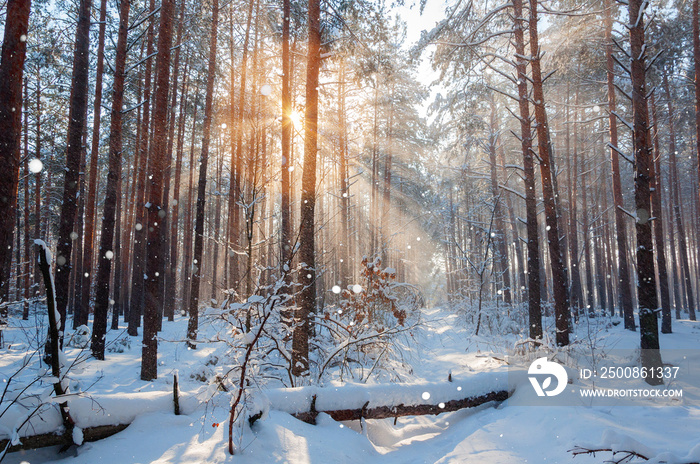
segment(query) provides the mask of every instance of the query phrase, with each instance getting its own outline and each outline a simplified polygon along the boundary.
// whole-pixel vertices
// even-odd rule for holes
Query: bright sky
[[[407,0],[405,6],[395,9],[407,24],[407,42],[404,48],[410,48],[420,39],[422,30],[428,31],[435,27],[435,25],[445,17],[445,10],[448,0],[427,0],[423,13],[420,15],[419,6],[419,0]],[[418,79],[423,85],[428,86],[438,77],[439,73],[433,70],[430,63],[430,57],[431,51],[429,49],[424,52],[422,61],[418,69]],[[435,87],[431,89],[431,95],[423,104],[420,110],[421,114],[426,115],[428,106],[432,101],[435,95],[440,89]]]

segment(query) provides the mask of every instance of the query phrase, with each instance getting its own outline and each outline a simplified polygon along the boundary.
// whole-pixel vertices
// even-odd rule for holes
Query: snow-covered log
[[[346,385],[334,387],[304,387],[270,390],[266,392],[271,409],[284,411],[305,422],[314,423],[316,416],[322,412],[328,414],[335,420],[379,419],[412,415],[435,415],[440,413],[478,406],[493,401],[504,401],[512,393],[509,389],[506,372],[494,372],[465,377],[455,377],[450,381],[424,383],[361,385]]]

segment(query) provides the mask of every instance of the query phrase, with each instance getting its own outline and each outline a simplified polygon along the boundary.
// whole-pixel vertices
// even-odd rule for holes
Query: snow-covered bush
[[[366,256],[362,261],[362,268],[361,273],[362,285],[357,284],[342,290],[339,314],[352,317],[359,328],[365,324],[381,331],[384,326],[397,324],[403,326],[409,313],[413,313],[418,309],[421,300],[420,295],[416,288],[408,284],[396,284],[396,271],[392,268],[382,268],[380,257],[370,262]]]
[[[90,346],[91,338],[91,331],[89,327],[85,325],[80,325],[70,337],[67,344],[68,346],[81,349],[85,349]]]
[[[399,334],[409,331],[419,320],[419,310],[422,305],[422,299],[417,288],[408,284],[395,282],[397,273],[391,268],[382,268],[380,258],[370,261],[365,257],[362,262],[361,283],[349,286],[341,292],[338,307],[327,307],[317,324],[325,330],[318,330],[317,343],[321,359],[318,380],[336,367],[339,379],[343,380],[346,373],[356,380],[366,381],[371,375],[398,368],[400,353],[396,342]]]
[[[125,336],[120,338],[115,339],[112,343],[108,344],[106,348],[108,352],[113,353],[123,353],[131,349],[131,340],[129,336]]]

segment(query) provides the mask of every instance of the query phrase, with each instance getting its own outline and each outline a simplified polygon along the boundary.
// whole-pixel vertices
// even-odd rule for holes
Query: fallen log
[[[317,411],[314,406],[310,411],[296,413],[292,415],[298,419],[311,424],[315,424],[316,418],[321,412],[327,414],[337,421],[348,421],[364,419],[380,419],[424,415],[437,415],[441,413],[456,411],[461,409],[475,407],[493,401],[505,401],[511,394],[507,389],[474,397],[452,400],[443,403],[433,404],[404,405],[368,407],[368,402],[361,408]]]
[[[37,435],[22,437],[20,444],[10,446],[7,452],[13,452],[23,450],[27,450],[53,446],[69,446],[73,444],[73,440],[72,436],[65,433],[47,433]],[[105,425],[87,428],[82,430],[84,442],[93,442],[113,435],[127,428],[129,424],[120,424],[118,425]],[[10,442],[8,438],[0,440],[0,450],[5,449]]]

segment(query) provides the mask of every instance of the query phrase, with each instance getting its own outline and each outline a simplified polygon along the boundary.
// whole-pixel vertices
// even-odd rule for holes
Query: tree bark
[[[491,107],[490,114],[490,131],[488,145],[493,208],[494,221],[495,225],[495,251],[497,251],[498,272],[500,273],[502,280],[502,286],[498,290],[502,293],[503,302],[508,305],[512,304],[510,271],[508,263],[507,236],[505,229],[504,222],[502,202],[502,196],[499,190],[497,167],[497,150],[499,129],[498,124],[495,101],[493,95],[491,95],[490,103]]]
[[[229,247],[231,248],[229,266],[229,286],[235,289],[239,289],[239,265],[237,252],[240,248],[240,208],[236,203],[242,200],[241,175],[243,163],[242,147],[243,143],[243,120],[245,101],[247,70],[248,50],[250,38],[250,31],[254,6],[258,1],[249,1],[241,67],[241,78],[236,122],[235,126],[236,136],[235,156],[231,161],[232,183],[229,193]]]
[[[573,154],[571,151],[570,128],[571,123],[570,116],[570,109],[568,104],[569,98],[569,86],[567,83],[566,132],[565,136],[568,194],[568,201],[569,205],[568,218],[569,222],[568,229],[569,264],[571,279],[571,295],[573,314],[577,321],[584,306],[580,270],[578,231],[577,217],[578,215],[577,207],[578,159],[578,147],[577,143],[578,129],[577,130],[578,110],[574,111],[574,145]],[[577,87],[574,101],[574,105],[578,108],[579,92]],[[573,166],[571,166],[571,159],[573,155]]]
[[[284,277],[284,282],[287,292],[291,291],[291,272],[285,272],[285,267],[291,268],[292,244],[292,234],[290,210],[290,198],[291,186],[289,169],[292,165],[291,150],[293,123],[291,118],[292,108],[291,73],[292,73],[290,51],[290,26],[291,0],[283,0],[282,61],[282,130],[281,147],[282,151],[281,170],[281,266],[280,272]],[[288,319],[290,314],[286,314]]]
[[[55,277],[56,275],[56,297],[57,309],[61,317],[61,331],[65,331],[65,321],[71,269],[71,258],[73,243],[72,233],[74,228],[78,197],[77,199],[81,160],[83,152],[82,147],[83,137],[86,127],[88,100],[89,66],[89,38],[91,0],[80,0],[73,64],[68,128],[64,190],[59,225]]]
[[[149,150],[149,135],[151,124],[151,100],[152,60],[154,37],[154,20],[152,16],[149,22],[146,50],[144,88],[143,99],[143,113],[140,128],[140,144],[138,148],[140,159],[136,189],[135,214],[136,221],[133,239],[132,266],[132,291],[130,300],[128,334],[132,336],[138,335],[137,329],[140,325],[142,312],[144,308],[145,270],[145,260],[147,241],[147,222],[146,212],[143,206],[145,202],[145,193],[147,189],[146,180],[146,173],[150,169]],[[149,0],[149,15],[153,15],[155,10],[155,0]]]
[[[177,121],[177,140],[175,168],[175,176],[173,190],[173,200],[171,204],[171,213],[169,221],[167,261],[165,272],[166,276],[166,288],[176,288],[177,276],[177,257],[178,243],[177,239],[179,214],[179,202],[183,152],[181,148],[181,137],[184,127],[184,118],[187,96],[186,87],[188,78],[187,74],[189,62],[189,56],[184,67],[182,88],[180,94],[179,109],[180,115]],[[172,165],[172,155],[176,134],[175,130],[176,122],[177,92],[180,62],[180,55],[182,48],[182,36],[185,19],[185,8],[186,0],[180,0],[180,7],[176,46],[173,69],[172,95],[170,113],[168,145],[167,155],[170,161],[168,165]],[[170,321],[174,321],[174,310],[176,298],[176,292],[166,290],[163,314]],[[166,178],[170,179],[170,167]]]
[[[212,114],[214,84],[216,73],[216,56],[219,8],[218,0],[212,0],[212,18],[210,48],[208,67],[202,145],[198,187],[195,226],[193,270],[191,284],[189,306],[189,317],[187,333],[188,345],[192,350],[196,348],[195,341],[197,337],[198,325],[198,313],[200,284],[203,266],[202,257],[203,253],[204,213],[206,197],[206,184]]]
[[[696,138],[695,136],[697,164],[698,170],[697,174],[698,180],[697,215],[700,219],[700,0],[693,0],[692,12],[693,18],[693,50],[695,74],[694,77],[695,103],[695,116]],[[700,286],[697,291],[700,293]]]
[[[9,267],[12,254],[13,237],[19,176],[21,127],[23,69],[26,53],[26,40],[31,1],[27,0],[8,0],[0,65],[0,159],[3,167],[0,171],[0,250],[4,250],[0,255],[0,301],[7,301],[9,294]]]
[[[537,213],[537,205],[534,164],[533,156],[529,105],[527,83],[527,63],[525,54],[524,25],[522,0],[513,0],[514,15],[514,22],[515,52],[520,121],[520,135],[521,149],[523,154],[524,182],[526,201],[527,241],[528,306],[529,316],[529,337],[534,340],[541,339],[543,335],[542,320],[540,278],[540,258]]]
[[[84,313],[81,321],[87,322],[87,315],[89,314],[93,264],[93,257],[96,211],[96,205],[98,173],[97,169],[99,154],[103,72],[104,68],[104,49],[106,22],[106,16],[107,0],[100,0],[100,12],[95,87],[94,105],[89,178],[85,219],[82,262],[83,273],[80,277],[82,281],[82,291],[80,309]]]
[[[96,279],[95,313],[92,336],[92,354],[97,359],[104,360],[106,327],[110,296],[109,291],[109,283],[112,261],[114,257],[113,242],[115,231],[115,220],[118,198],[118,184],[121,178],[122,150],[122,111],[124,95],[125,68],[127,45],[128,24],[131,0],[122,0],[120,6],[120,17],[115,64],[115,76],[113,84],[109,147],[109,167],[98,257],[98,269]],[[115,283],[121,286],[121,281]]]
[[[613,194],[615,209],[616,241],[617,245],[618,271],[618,283],[620,304],[623,315],[625,328],[631,330],[636,330],[634,317],[630,282],[627,245],[627,230],[626,230],[619,161],[618,148],[617,116],[615,115],[616,107],[616,96],[614,82],[614,63],[612,51],[613,47],[612,38],[612,0],[606,0],[605,6],[606,10],[605,29],[608,101],[609,119],[610,152]]]
[[[651,204],[651,165],[653,161],[651,151],[651,144],[648,138],[649,132],[646,81],[646,63],[644,28],[644,9],[647,4],[644,0],[629,0],[628,7],[629,11],[632,91],[633,121],[633,132],[635,159],[635,195],[637,247],[636,252],[640,331],[641,358],[643,367],[649,369],[662,367],[659,349],[658,320],[655,312],[658,306],[657,300],[652,237],[652,225],[650,220]],[[647,377],[646,382],[653,385],[661,383],[662,379]]]
[[[672,321],[670,305],[670,297],[668,276],[666,260],[665,238],[663,223],[662,190],[659,139],[655,96],[652,92],[651,98],[652,118],[653,135],[651,137],[653,141],[654,155],[654,162],[652,166],[653,170],[652,215],[655,218],[653,223],[656,252],[656,261],[659,280],[660,299],[662,311],[662,320],[661,333],[672,333]]]
[[[687,241],[683,219],[683,215],[681,211],[679,179],[676,151],[677,150],[675,130],[675,113],[672,101],[672,96],[667,71],[664,69],[663,80],[663,84],[665,89],[667,102],[669,123],[669,155],[670,167],[674,180],[672,187],[674,198],[673,216],[674,216],[678,233],[680,260],[681,270],[685,292],[686,302],[690,320],[696,320],[695,307],[695,301],[693,292],[688,254]]]
[[[315,311],[316,294],[315,231],[316,176],[318,111],[318,86],[319,82],[321,33],[320,28],[320,0],[308,0],[308,25],[309,30],[306,81],[305,131],[304,152],[304,165],[302,182],[300,237],[300,261],[303,265],[301,272],[302,288],[295,316],[295,328],[293,332],[292,372],[296,377],[308,375],[309,369],[308,353],[309,349],[308,342],[312,315]]]
[[[556,335],[556,342],[558,346],[564,346],[569,344],[569,330],[570,314],[568,281],[560,241],[559,224],[556,201],[554,191],[554,182],[552,168],[552,149],[546,112],[540,63],[540,55],[537,26],[538,21],[537,8],[537,0],[530,0],[530,16],[529,25],[533,91],[536,126],[542,183],[549,251],[553,282],[553,292],[555,303]]]
[[[153,144],[150,151],[148,196],[147,211],[147,252],[146,257],[144,318],[141,380],[154,380],[157,376],[157,332],[160,326],[164,298],[162,282],[165,277],[162,266],[166,229],[167,204],[164,204],[164,179],[168,141],[168,99],[170,76],[170,66],[173,20],[174,0],[163,0],[161,4],[158,40],[158,52],[156,60],[156,83],[154,95],[153,125],[154,129]]]

